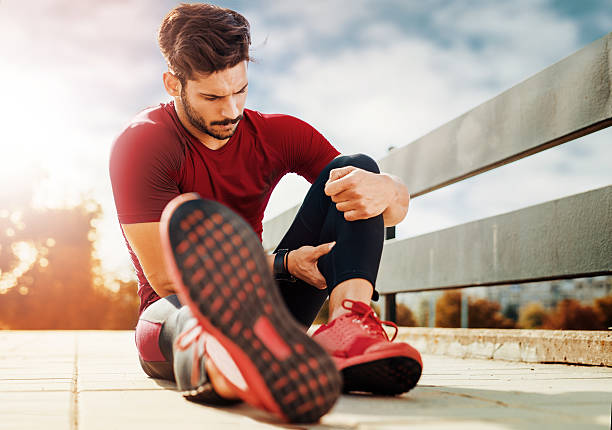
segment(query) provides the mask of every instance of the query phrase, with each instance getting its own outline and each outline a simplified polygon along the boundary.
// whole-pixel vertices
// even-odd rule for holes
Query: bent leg
[[[276,249],[296,249],[305,245],[316,246],[323,243],[335,241],[335,245],[330,252],[319,259],[318,266],[327,283],[327,290],[319,290],[303,281],[291,282],[279,282],[279,287],[286,304],[296,319],[306,326],[311,324],[327,296],[332,294],[335,288],[341,284],[345,288],[346,282],[355,279],[365,280],[369,286],[367,294],[371,294],[374,300],[378,300],[378,294],[374,288],[381,256],[384,237],[384,223],[381,215],[366,220],[346,221],[343,213],[337,210],[334,202],[323,191],[332,169],[349,166],[353,166],[376,173],[380,172],[374,160],[363,154],[337,157],[324,168],[309,190],[291,226]]]

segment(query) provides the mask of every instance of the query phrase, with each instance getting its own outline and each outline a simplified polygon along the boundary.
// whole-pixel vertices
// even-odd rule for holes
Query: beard
[[[189,102],[184,90],[184,88],[181,88],[181,104],[186,115],[192,126],[201,132],[219,140],[225,140],[230,138],[234,134],[238,127],[236,126],[229,130],[221,132],[217,132],[212,129],[212,126],[217,125],[223,125],[236,124],[244,117],[241,115],[232,120],[214,121],[207,125],[207,121],[200,115],[196,111]]]

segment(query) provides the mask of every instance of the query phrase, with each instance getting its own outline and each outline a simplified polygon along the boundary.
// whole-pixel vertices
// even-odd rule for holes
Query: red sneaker
[[[343,315],[320,327],[313,335],[313,339],[317,340],[332,356],[343,376],[345,392],[355,391],[370,392],[376,394],[395,395],[409,391],[416,385],[421,375],[422,361],[419,352],[408,344],[403,342],[392,343],[397,334],[398,328],[394,323],[380,320],[372,308],[364,303],[346,299],[341,305],[352,312]],[[390,325],[396,329],[393,339],[389,339],[381,324]]]
[[[210,359],[231,384],[239,396],[249,404],[272,412],[283,419],[293,422],[314,422],[329,410],[337,400],[341,389],[341,377],[328,353],[305,333],[286,308],[270,271],[261,243],[252,229],[244,220],[230,209],[218,202],[201,199],[195,192],[176,197],[164,209],[160,226],[165,258],[182,303],[188,306],[202,329],[185,332],[185,337],[177,340],[179,349],[185,349],[192,345],[202,345],[194,348],[193,369],[190,380],[183,385],[188,386],[201,380],[201,356]],[[194,396],[200,395],[198,387],[192,387]]]

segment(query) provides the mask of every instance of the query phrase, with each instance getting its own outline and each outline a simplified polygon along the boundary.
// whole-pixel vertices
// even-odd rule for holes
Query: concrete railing
[[[612,274],[612,185],[603,188],[568,197],[412,238],[386,241],[376,286],[383,299],[383,318],[395,319],[395,293],[529,282],[536,281]],[[408,187],[413,198],[594,132],[612,125],[612,33],[602,38],[503,93],[409,144],[393,150],[378,162],[381,170],[400,177]],[[264,248],[271,249],[278,243],[298,210],[296,206],[264,224]],[[467,304],[464,299],[462,319],[465,325]]]

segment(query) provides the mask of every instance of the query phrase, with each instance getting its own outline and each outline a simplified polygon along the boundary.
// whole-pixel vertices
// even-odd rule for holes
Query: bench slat
[[[407,145],[392,151],[378,162],[382,171],[401,177],[414,197],[430,192],[434,190],[596,131],[612,125],[612,100],[610,83],[612,79],[612,32],[501,94]]]
[[[534,206],[408,239],[387,241],[385,245],[377,282],[377,290],[382,293],[388,293],[470,286],[506,284],[555,279],[612,274],[612,185],[598,189],[548,202]]]

